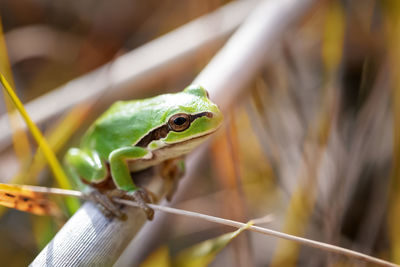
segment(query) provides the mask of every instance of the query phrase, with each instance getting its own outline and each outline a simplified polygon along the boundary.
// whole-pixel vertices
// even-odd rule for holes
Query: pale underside
[[[205,141],[213,131],[211,132],[183,142],[168,145],[158,149],[148,152],[150,153],[141,159],[130,160],[128,159],[127,161],[130,171],[134,172],[142,170],[147,168],[153,166],[157,165],[166,160],[179,157],[188,153]]]

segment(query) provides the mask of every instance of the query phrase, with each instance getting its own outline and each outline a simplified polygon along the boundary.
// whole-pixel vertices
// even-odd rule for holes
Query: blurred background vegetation
[[[286,232],[349,248],[392,261],[400,264],[400,47],[400,1],[394,0],[326,0],[316,1],[299,22],[290,29],[267,56],[265,64],[251,84],[243,89],[243,96],[226,115],[226,124],[214,139],[196,174],[195,185],[189,189],[177,207],[241,221],[273,214],[276,220],[266,226]],[[220,0],[160,1],[117,0],[105,1],[0,0],[0,16],[16,91],[25,104],[75,78],[79,77],[152,40],[198,17],[218,9],[229,2]],[[365,266],[362,263],[284,241],[246,232],[242,234],[217,256],[211,266]],[[64,223],[49,217],[39,217],[12,210],[2,210],[0,222],[0,257],[4,266],[26,266]],[[15,145],[11,140],[0,150],[0,181],[54,186],[54,179],[47,169],[42,170],[43,160],[33,155],[37,147],[32,138],[16,135]],[[69,146],[76,145],[85,129],[114,99],[110,97],[99,102],[82,104],[39,125],[48,135],[60,158]],[[167,245],[172,256],[184,248],[227,232],[230,228],[171,215],[165,223],[167,227],[143,259],[159,246]],[[149,84],[145,90],[136,91],[133,86],[127,86],[123,97],[129,99],[180,90],[188,85],[217,51],[218,47],[210,46],[208,50],[195,57],[189,66],[172,68],[163,79],[149,76]],[[0,100],[0,115],[7,116],[6,101]],[[1,62],[8,61],[3,52]]]

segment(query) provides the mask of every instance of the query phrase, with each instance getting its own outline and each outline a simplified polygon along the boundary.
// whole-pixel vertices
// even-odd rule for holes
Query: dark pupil
[[[186,122],[186,118],[182,117],[179,117],[174,120],[174,124],[179,125],[179,126],[184,124]]]

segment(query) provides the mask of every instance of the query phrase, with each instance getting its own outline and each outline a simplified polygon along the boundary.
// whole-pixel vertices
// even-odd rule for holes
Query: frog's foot
[[[126,220],[126,214],[125,214],[121,211],[119,206],[114,203],[110,197],[106,194],[102,193],[96,189],[93,189],[88,195],[89,199],[96,203],[99,208],[104,215],[109,218],[116,217],[122,220]]]
[[[146,215],[148,220],[152,220],[154,216],[154,210],[147,205],[146,203],[152,203],[154,199],[154,196],[144,189],[139,189],[132,191],[129,192],[117,189],[115,189],[110,192],[109,196],[116,197],[118,197],[122,199],[131,200],[137,203],[140,209],[144,211]]]

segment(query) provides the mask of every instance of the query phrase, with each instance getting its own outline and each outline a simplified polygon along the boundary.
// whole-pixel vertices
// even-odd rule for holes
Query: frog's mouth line
[[[177,146],[178,145],[186,144],[199,139],[204,138],[214,133],[217,129],[213,129],[208,132],[205,133],[194,137],[183,141],[172,143],[165,143],[166,145],[165,147]],[[161,147],[160,149],[162,149]]]
[[[135,145],[135,146],[144,147],[144,148],[148,146],[152,141],[159,140],[166,137],[170,131],[172,131],[173,130],[169,127],[168,123],[165,124],[156,128],[152,130],[146,135],[139,140]],[[203,117],[207,117],[211,118],[215,115],[211,112],[200,112],[202,113],[192,114],[188,114],[190,117],[190,121],[191,123],[197,119]],[[197,137],[196,137],[191,139],[197,139]]]

